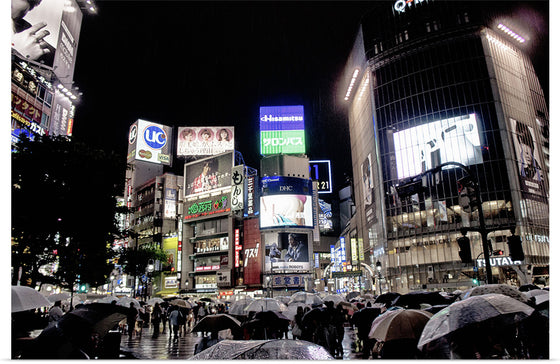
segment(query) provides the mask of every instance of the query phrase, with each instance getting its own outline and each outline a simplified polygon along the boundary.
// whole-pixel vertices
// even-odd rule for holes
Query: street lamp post
[[[378,286],[379,288],[379,294],[381,295],[383,292],[381,284],[382,272],[381,274],[382,266],[381,262],[377,261],[376,264]]]

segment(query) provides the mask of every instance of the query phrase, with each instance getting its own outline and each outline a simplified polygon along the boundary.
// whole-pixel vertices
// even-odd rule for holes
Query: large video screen
[[[234,127],[230,126],[226,127],[178,127],[177,152],[177,157],[208,155],[215,155],[234,150]]]
[[[299,228],[313,228],[312,181],[307,179],[292,177],[273,176],[275,177],[264,177],[261,182],[262,186],[260,201],[260,228],[298,227]]]
[[[265,241],[265,272],[284,271],[309,271],[310,265],[309,261],[311,256],[309,251],[308,234],[304,233],[293,233],[284,232],[280,233],[268,233],[264,235]]]
[[[231,174],[233,166],[233,152],[227,152],[222,154],[197,161],[191,163],[185,164],[184,174],[185,188],[185,196],[190,197],[207,193],[213,191],[230,188],[231,184]]]
[[[478,164],[483,162],[478,124],[476,114],[471,114],[462,116],[428,123],[393,133],[395,149],[398,179],[401,179],[417,175],[425,171],[447,162],[456,162],[466,165]]]
[[[297,105],[293,106],[272,106],[260,107],[260,125],[261,147],[261,155],[278,154],[282,153],[287,154],[305,154],[304,110],[302,105]]]

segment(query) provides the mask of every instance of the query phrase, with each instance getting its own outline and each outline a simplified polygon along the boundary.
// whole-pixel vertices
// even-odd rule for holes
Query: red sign
[[[240,265],[240,254],[239,252],[242,248],[240,244],[240,231],[239,229],[235,229],[234,239],[235,255],[235,267],[239,267]]]

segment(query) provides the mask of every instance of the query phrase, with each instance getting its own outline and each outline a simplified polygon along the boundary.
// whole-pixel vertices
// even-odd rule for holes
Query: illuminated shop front
[[[532,31],[505,15],[507,9],[487,7],[482,11],[466,2],[430,1],[379,3],[364,17],[345,70],[345,85],[339,93],[348,106],[356,207],[356,236],[363,239],[368,265],[379,268],[378,277],[387,282],[386,290],[405,292],[421,289],[446,290],[465,289],[485,279],[484,266],[477,266],[483,255],[481,225],[487,227],[493,281],[518,285],[532,282],[534,272],[546,273],[549,262],[548,167],[548,113],[543,93],[531,64],[519,42],[500,30],[499,23],[518,24],[519,32]],[[461,191],[469,174],[480,189],[482,213],[467,201]],[[524,257],[522,261],[507,259],[511,254],[507,240],[512,235],[521,236]],[[462,262],[457,241],[464,232],[470,240],[472,263]],[[407,194],[399,193],[414,180],[417,184]]]

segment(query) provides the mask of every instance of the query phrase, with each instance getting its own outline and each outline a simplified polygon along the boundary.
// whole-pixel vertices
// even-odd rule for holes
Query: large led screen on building
[[[393,134],[395,149],[398,179],[401,179],[417,175],[425,171],[447,162],[456,162],[466,165],[478,164],[483,162],[479,132],[476,115],[471,114],[458,117],[436,121],[399,131]]]
[[[294,106],[274,106],[260,107],[260,126],[261,148],[261,155],[278,154],[305,154],[304,108],[301,104]]]
[[[308,238],[308,234],[304,233],[293,233],[284,232],[280,233],[267,233],[264,235],[265,241],[265,272],[288,271],[309,271],[310,267],[310,256]]]
[[[18,52],[24,59],[41,63],[52,68],[59,79],[68,81],[72,80],[82,18],[82,13],[77,4],[74,0],[43,0],[38,2],[34,1],[37,5],[30,9],[29,2],[25,0],[12,0],[12,24],[13,28],[12,41],[12,48]],[[40,41],[26,42],[31,37],[38,37]]]
[[[131,158],[137,160],[158,164],[170,165],[171,161],[170,152],[170,139],[172,131],[170,127],[140,119],[129,128],[129,154],[127,160]]]
[[[301,228],[313,228],[312,181],[307,179],[292,177],[273,176],[263,178],[261,182],[260,213],[260,228],[296,227]]]
[[[217,192],[219,190],[230,192],[231,184],[231,176],[233,165],[233,152],[227,152],[216,156],[202,159],[191,163],[185,164],[184,173],[185,188],[184,192],[185,196],[189,198],[197,195],[201,195],[213,191]]]
[[[215,155],[234,150],[234,127],[230,126],[226,127],[178,127],[177,156],[180,157],[192,156],[211,155]]]

